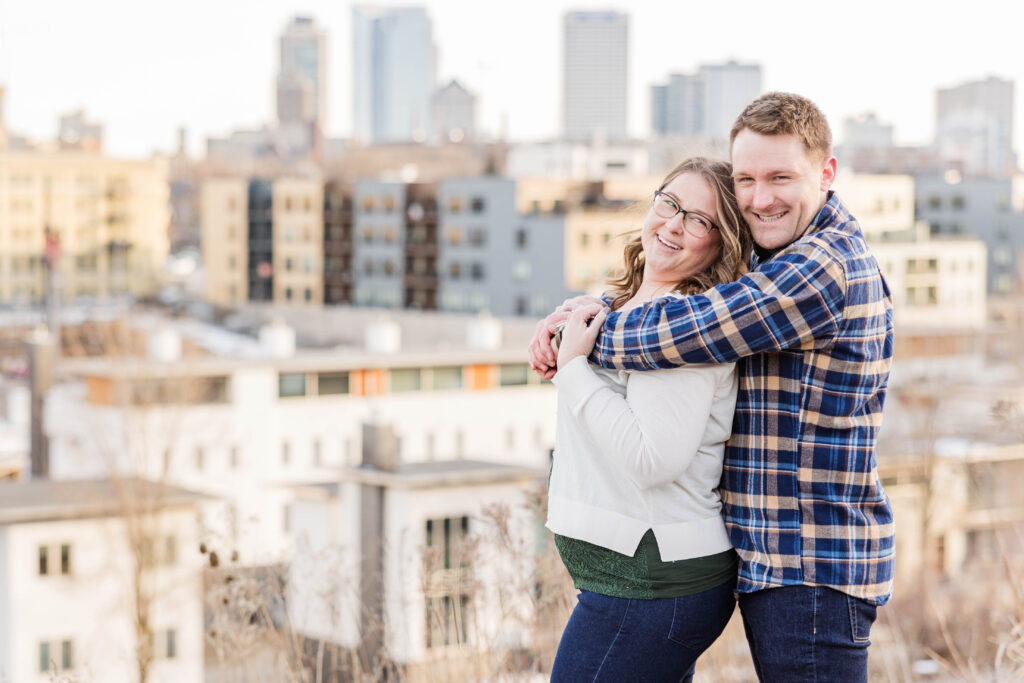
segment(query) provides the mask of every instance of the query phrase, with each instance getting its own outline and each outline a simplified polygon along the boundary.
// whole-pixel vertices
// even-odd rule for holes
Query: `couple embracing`
[[[549,490],[548,526],[580,594],[557,651],[553,681],[684,681],[692,678],[696,659],[723,631],[738,601],[755,670],[761,681],[867,681],[868,637],[878,609],[892,594],[894,531],[890,503],[879,482],[874,454],[893,349],[891,300],[888,289],[857,222],[831,189],[837,166],[827,119],[813,103],[798,95],[773,92],[756,99],[737,118],[730,135],[731,164],[695,158],[676,166],[656,191],[638,236],[625,248],[625,273],[603,299],[571,299],[541,322],[529,350],[533,368],[558,386],[558,426]]]

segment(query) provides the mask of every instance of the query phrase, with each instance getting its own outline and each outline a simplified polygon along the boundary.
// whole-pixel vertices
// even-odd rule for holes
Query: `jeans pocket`
[[[731,584],[724,585],[696,594],[674,598],[673,616],[668,636],[670,640],[697,652],[702,652],[713,643],[727,625],[735,605]]]
[[[866,601],[846,594],[846,597],[849,613],[852,641],[856,644],[870,645],[870,633],[871,627],[877,616],[877,607]]]

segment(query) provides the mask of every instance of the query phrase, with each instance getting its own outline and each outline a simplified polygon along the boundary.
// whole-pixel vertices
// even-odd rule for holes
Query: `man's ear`
[[[835,156],[830,156],[824,161],[821,176],[821,181],[820,190],[823,192],[827,192],[831,187],[835,179],[837,171],[837,160]]]

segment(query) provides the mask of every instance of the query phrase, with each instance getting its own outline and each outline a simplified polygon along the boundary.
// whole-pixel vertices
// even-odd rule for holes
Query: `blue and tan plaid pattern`
[[[823,585],[883,605],[891,595],[894,559],[894,528],[890,503],[879,482],[874,452],[893,351],[892,311],[890,294],[857,222],[832,193],[804,236],[755,267],[741,279],[689,298],[659,300],[623,313],[610,313],[591,359],[608,368],[655,369],[687,363],[739,362],[740,383],[732,437],[728,444],[721,488],[726,523],[740,559],[738,591],[747,592],[787,585]]]

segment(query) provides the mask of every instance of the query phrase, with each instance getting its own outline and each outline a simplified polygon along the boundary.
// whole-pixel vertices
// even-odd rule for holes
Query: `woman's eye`
[[[708,221],[701,216],[696,214],[692,214],[691,219],[702,228],[708,228]]]

